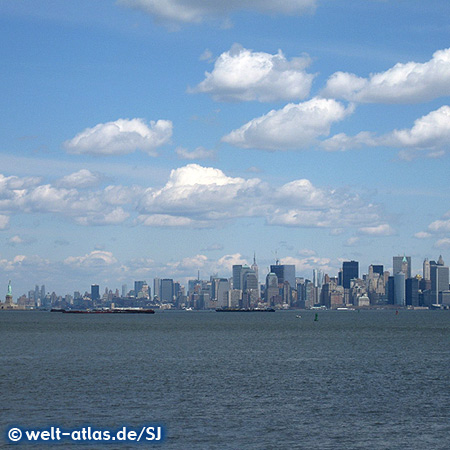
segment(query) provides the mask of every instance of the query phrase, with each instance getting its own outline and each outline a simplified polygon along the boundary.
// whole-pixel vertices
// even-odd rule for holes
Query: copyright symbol
[[[22,437],[22,431],[18,428],[11,428],[8,433],[8,438],[11,440],[9,441],[15,442],[20,441]]]

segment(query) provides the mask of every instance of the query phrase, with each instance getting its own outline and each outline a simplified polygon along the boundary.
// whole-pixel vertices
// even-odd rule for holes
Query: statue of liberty
[[[12,294],[11,280],[9,280],[8,287],[7,295],[8,294],[10,297]]]

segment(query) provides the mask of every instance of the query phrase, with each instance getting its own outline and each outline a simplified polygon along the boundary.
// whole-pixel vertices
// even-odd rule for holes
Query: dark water
[[[125,424],[136,427],[150,423],[161,423],[167,428],[167,439],[158,447],[173,449],[450,449],[450,313],[446,311],[401,311],[397,316],[393,311],[339,312],[319,312],[319,322],[313,322],[314,312],[286,312],[267,313],[164,312],[153,315],[70,315],[40,312],[1,312],[0,318],[0,446],[6,446],[5,431],[8,425],[20,425],[26,428],[56,425],[67,428],[88,424],[100,428],[117,428]],[[130,444],[107,444],[106,448],[135,448]]]

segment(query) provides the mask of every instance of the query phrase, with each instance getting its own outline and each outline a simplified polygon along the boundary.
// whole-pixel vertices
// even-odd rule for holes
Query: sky
[[[335,276],[345,260],[359,260],[361,273],[367,273],[369,264],[383,264],[389,271],[393,255],[411,255],[413,273],[420,273],[424,258],[450,260],[450,22],[450,3],[439,0],[291,0],[276,3],[265,0],[76,0],[0,0],[0,118],[0,296],[11,280],[15,298],[42,284],[59,295],[89,290],[92,283],[115,290],[138,279],[172,278],[185,284],[188,278],[208,278],[213,274],[230,278],[232,264],[252,263],[255,253],[262,282],[274,260],[296,265],[297,276],[311,278],[313,268]]]

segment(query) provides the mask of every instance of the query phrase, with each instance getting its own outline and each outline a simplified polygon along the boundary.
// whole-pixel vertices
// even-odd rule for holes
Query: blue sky
[[[450,3],[441,1],[345,0],[288,0],[280,3],[264,1],[134,0],[63,1],[53,0],[0,1],[1,64],[0,193],[0,291],[11,278],[16,297],[43,282],[48,290],[63,294],[77,290],[88,290],[92,282],[112,288],[141,279],[167,276],[184,282],[199,271],[204,279],[213,273],[230,277],[232,263],[250,262],[255,251],[262,279],[275,258],[297,265],[297,275],[310,277],[315,267],[335,276],[343,260],[357,259],[363,273],[371,262],[391,267],[394,254],[412,255],[414,272],[419,272],[424,258],[450,257],[449,145],[450,139]]]

